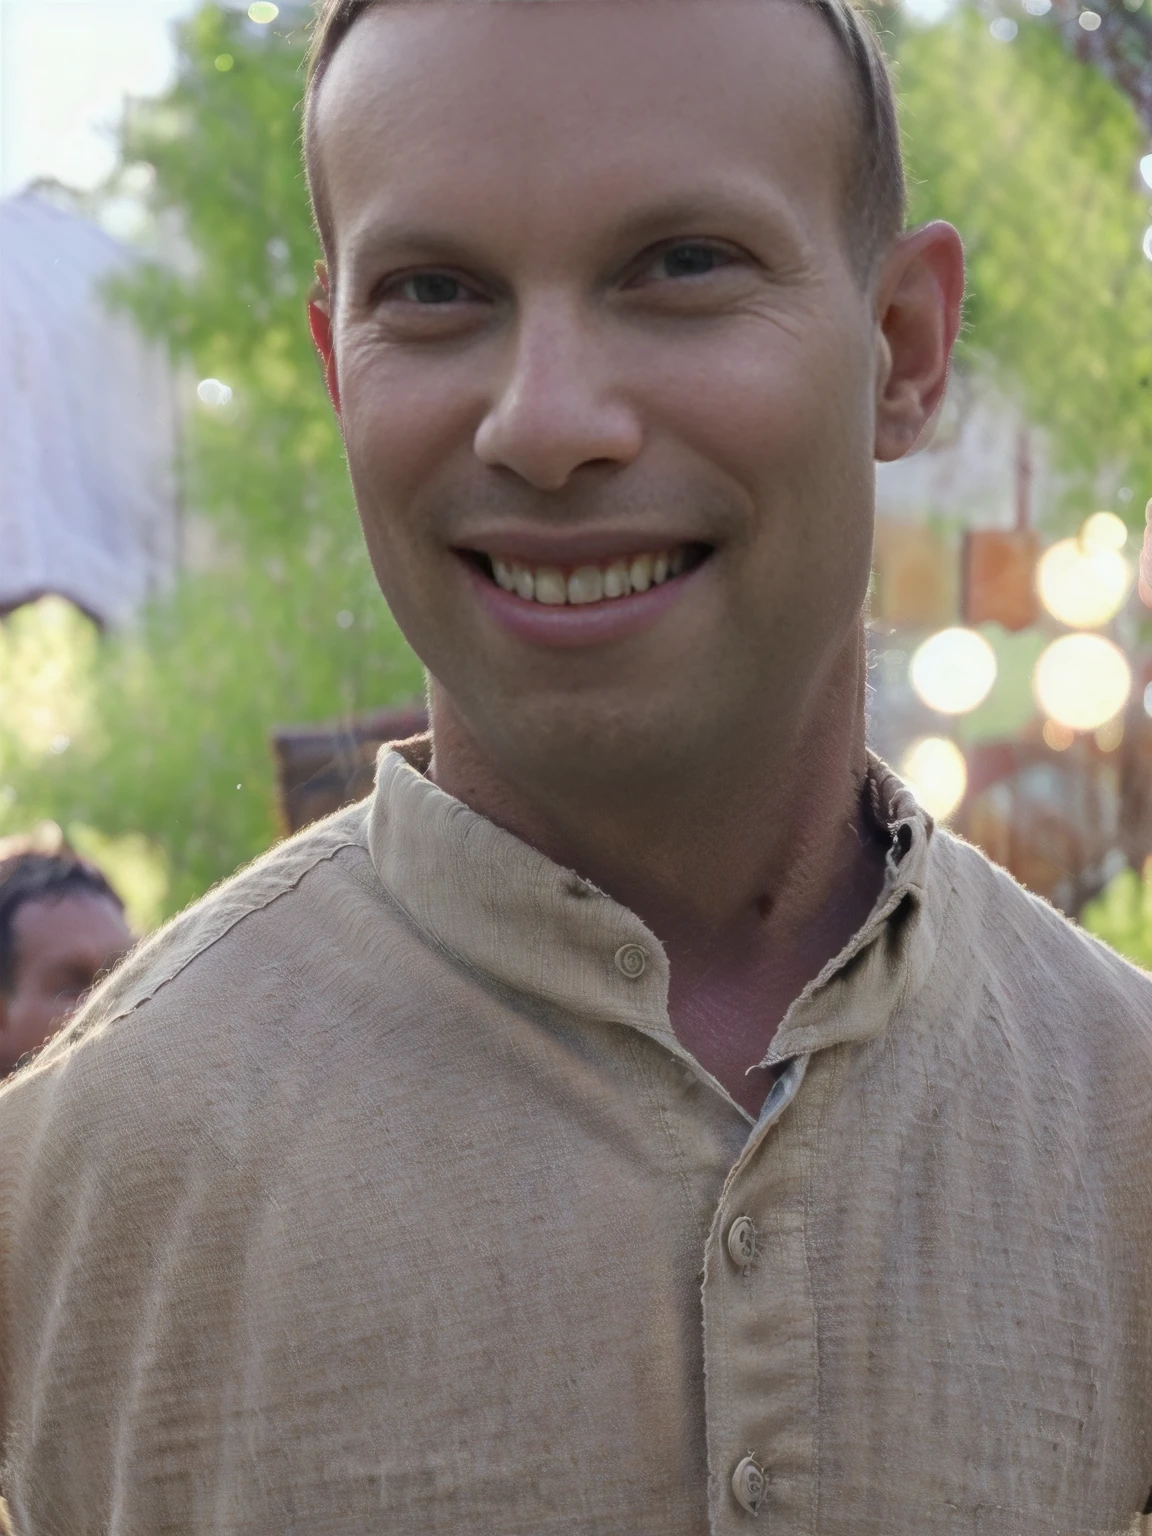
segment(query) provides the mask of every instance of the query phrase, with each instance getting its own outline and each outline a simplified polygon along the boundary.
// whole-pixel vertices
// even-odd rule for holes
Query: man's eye
[[[445,274],[435,272],[414,275],[404,280],[399,286],[400,295],[409,302],[421,305],[444,305],[457,302],[465,296],[464,286],[456,279]]]
[[[658,276],[668,278],[693,277],[707,275],[720,268],[731,264],[731,259],[726,253],[711,245],[685,242],[668,248],[660,253],[653,265]]]

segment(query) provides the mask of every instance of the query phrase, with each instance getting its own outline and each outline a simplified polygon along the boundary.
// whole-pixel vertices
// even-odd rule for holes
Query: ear
[[[321,361],[329,394],[338,418],[341,412],[338,376],[333,344],[330,302],[330,285],[326,264],[322,261],[318,261],[315,268],[317,285],[309,299],[308,312],[311,335]]]
[[[878,353],[875,442],[875,458],[886,462],[902,457],[913,448],[941,402],[947,382],[950,356],[959,329],[964,286],[964,260],[961,239],[953,227],[937,220],[901,237],[888,255],[877,283],[877,319],[881,342]]]

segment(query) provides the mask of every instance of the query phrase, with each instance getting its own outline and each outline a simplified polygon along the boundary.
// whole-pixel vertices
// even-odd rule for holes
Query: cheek
[[[341,368],[342,426],[351,477],[365,541],[381,593],[408,643],[429,667],[439,658],[445,635],[454,629],[459,615],[456,572],[428,507],[469,472],[475,426],[469,404],[472,396],[455,369],[426,361],[353,349]]]
[[[54,1026],[58,1010],[55,997],[39,987],[25,984],[11,1001],[8,1012],[9,1026],[8,1034],[21,1050],[30,1049],[39,1044],[46,1035]]]
[[[342,425],[352,475],[364,514],[402,524],[402,510],[466,452],[470,456],[478,409],[466,369],[449,361],[401,356],[381,348],[353,347],[341,359]]]
[[[671,437],[688,444],[760,500],[823,500],[826,487],[850,474],[871,476],[873,408],[869,360],[858,336],[831,326],[815,335],[807,328],[794,334],[770,323],[748,328],[736,338],[717,336],[664,361],[652,376],[664,380],[653,403]]]
[[[856,617],[865,597],[871,560],[873,490],[871,364],[864,341],[849,330],[786,337],[768,329],[711,359],[698,355],[691,369],[670,370],[663,408],[669,436],[687,442],[738,486],[753,514],[733,568],[731,619],[750,635],[758,631],[769,648],[805,636],[832,638]]]

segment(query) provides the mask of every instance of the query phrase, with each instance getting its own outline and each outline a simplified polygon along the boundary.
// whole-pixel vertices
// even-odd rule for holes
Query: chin
[[[502,697],[453,709],[485,754],[501,765],[502,771],[526,784],[579,785],[653,784],[666,776],[682,777],[707,741],[715,740],[719,725],[714,697],[690,699],[680,690],[654,695],[651,690],[575,690],[562,692],[542,687],[537,691],[519,686]]]

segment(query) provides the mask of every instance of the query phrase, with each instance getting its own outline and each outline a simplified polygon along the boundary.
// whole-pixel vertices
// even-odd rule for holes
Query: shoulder
[[[938,829],[933,839],[937,878],[948,888],[938,893],[938,910],[942,912],[940,942],[952,966],[980,979],[987,1009],[1001,1018],[1024,1020],[1032,1033],[1045,1037],[1058,1056],[1061,1047],[1142,1067],[1145,1087],[1152,1068],[1152,975],[1135,966],[1044,901],[1021,887],[1008,873],[964,841]]]
[[[271,1004],[278,986],[291,989],[293,974],[306,959],[307,949],[323,943],[324,932],[341,927],[344,906],[368,899],[383,900],[366,848],[364,803],[339,812],[279,845],[223,882],[145,941],[96,992],[67,1028],[0,1090],[0,1110],[11,1111],[13,1099],[33,1098],[79,1059],[92,1066],[115,1055],[129,1019],[136,1034],[153,1020],[179,1032],[181,1023],[203,1035],[231,1026],[246,1009],[244,978]]]
[[[225,1206],[243,1207],[257,1181],[290,1162],[311,1134],[338,1164],[343,1117],[365,1104],[366,1085],[406,1082],[420,1047],[419,1028],[429,1005],[428,946],[379,880],[365,838],[366,807],[361,804],[284,843],[215,889],[147,942],[96,994],[66,1030],[0,1090],[0,1375],[3,1369],[3,1300],[14,1254],[21,1265],[54,1264],[54,1245],[97,1226],[122,1233],[126,1251],[148,1255],[179,1213],[202,1204],[213,1222]]]

